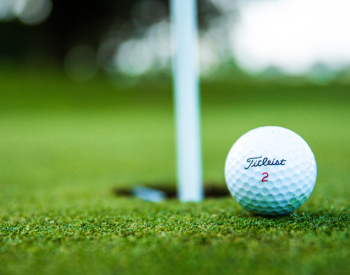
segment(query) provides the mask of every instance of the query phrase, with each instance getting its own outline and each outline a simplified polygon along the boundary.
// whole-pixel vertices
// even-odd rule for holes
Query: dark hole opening
[[[225,183],[223,184],[211,184],[209,183],[204,185],[204,189],[205,197],[208,198],[214,198],[225,197],[230,196],[230,193]],[[161,191],[165,193],[167,198],[172,199],[176,198],[177,196],[177,189],[176,185],[172,184],[173,185],[167,184],[162,185],[160,184],[155,185],[149,184],[142,184],[140,186],[157,190]],[[135,187],[122,187],[120,188],[114,188],[113,193],[117,196],[122,196],[126,197],[130,196],[134,196],[134,195],[133,191]]]

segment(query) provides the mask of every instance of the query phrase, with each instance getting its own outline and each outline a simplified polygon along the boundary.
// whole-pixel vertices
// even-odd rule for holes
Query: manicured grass
[[[128,88],[118,88],[101,78],[85,83],[74,83],[52,69],[42,72],[12,71],[7,69],[0,77],[4,97],[0,105],[0,273],[9,274],[39,273],[62,274],[182,274],[186,273],[206,274],[348,274],[350,270],[350,247],[349,232],[350,216],[349,189],[350,167],[350,100],[349,87],[334,84],[327,86],[285,86],[281,84],[253,83],[202,83],[202,108],[204,172],[204,180],[225,188],[223,169],[226,156],[230,148],[238,137],[253,128],[266,125],[276,125],[288,128],[298,133],[308,142],[316,157],[318,168],[318,177],[315,189],[309,200],[291,216],[272,218],[254,216],[246,212],[231,198],[207,199],[200,203],[179,203],[176,199],[154,204],[133,198],[115,197],[112,188],[132,186],[144,183],[174,185],[176,176],[175,167],[174,129],[171,84],[164,81],[161,86],[156,80],[146,80]]]

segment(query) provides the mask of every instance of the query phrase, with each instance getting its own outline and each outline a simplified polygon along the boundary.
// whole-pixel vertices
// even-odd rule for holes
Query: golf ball
[[[298,135],[292,131],[281,127],[271,126],[267,126],[254,129],[245,134],[237,140],[231,149],[226,160],[225,169],[225,177],[228,188],[232,195],[242,207],[256,214],[265,215],[283,215],[291,213],[302,205],[310,195],[314,187],[316,181],[317,171],[316,163],[314,155],[307,143]]]

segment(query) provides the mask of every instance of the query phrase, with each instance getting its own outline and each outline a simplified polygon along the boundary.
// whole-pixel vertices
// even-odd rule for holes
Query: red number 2
[[[266,172],[265,172],[261,175],[265,175],[267,176],[263,177],[262,182],[268,182],[267,177],[268,179],[269,174]]]

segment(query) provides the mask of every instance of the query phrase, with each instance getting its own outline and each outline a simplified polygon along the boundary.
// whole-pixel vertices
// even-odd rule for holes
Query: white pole
[[[197,59],[198,50],[197,4],[196,0],[171,0],[171,13],[173,25],[174,45],[175,52],[173,61],[174,83],[174,93],[176,124],[177,151],[178,196],[181,202],[189,201],[193,201],[197,202],[203,199],[202,167],[201,158],[200,121],[199,95],[198,58]]]

